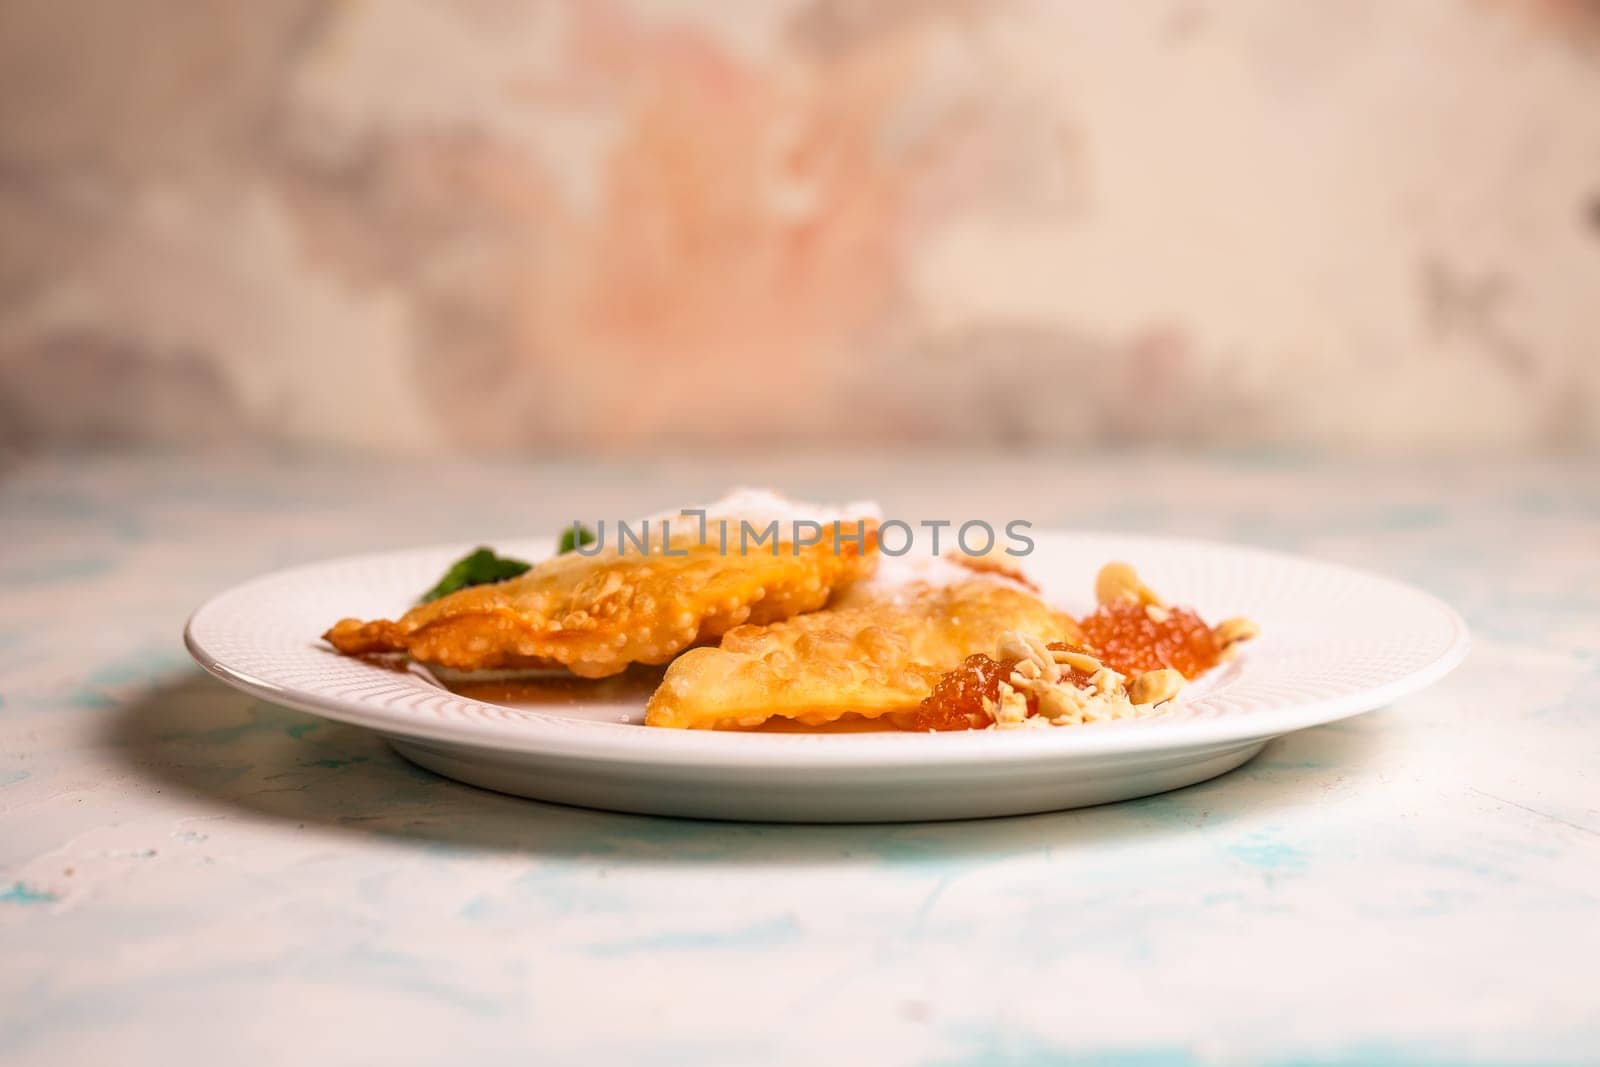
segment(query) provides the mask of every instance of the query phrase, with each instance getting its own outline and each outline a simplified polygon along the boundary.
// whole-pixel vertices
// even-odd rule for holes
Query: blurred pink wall
[[[1600,443],[1600,10],[1593,3],[1486,0],[1080,3],[961,0],[573,2],[13,0],[0,8],[0,442],[281,440],[397,450],[812,442],[1275,442],[1369,448],[1533,447]]]

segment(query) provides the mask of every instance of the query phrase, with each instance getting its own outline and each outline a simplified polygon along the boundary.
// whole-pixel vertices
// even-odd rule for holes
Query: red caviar
[[[943,731],[982,728],[993,720],[983,706],[984,700],[996,701],[1000,682],[1009,676],[1015,665],[1015,660],[995,660],[983,653],[967,657],[960,667],[941,676],[930,695],[920,704],[913,721],[914,728],[921,731],[936,730]]]
[[[1147,609],[1145,605],[1129,601],[1103,604],[1093,613],[1080,621],[1086,641],[1102,662],[1124,675],[1132,676],[1148,671],[1171,667],[1191,680],[1219,662],[1221,649],[1212,631],[1198,615],[1184,608]]]

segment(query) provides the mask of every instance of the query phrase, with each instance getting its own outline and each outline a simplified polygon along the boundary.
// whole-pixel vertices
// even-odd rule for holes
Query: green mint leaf
[[[573,551],[580,545],[586,546],[595,543],[597,539],[596,534],[586,526],[580,523],[576,523],[564,529],[561,535],[558,548],[558,554],[565,554]]]
[[[421,599],[422,603],[430,602],[468,587],[502,581],[523,574],[531,568],[531,564],[517,559],[497,556],[489,547],[480,547],[454,563],[441,578]]]

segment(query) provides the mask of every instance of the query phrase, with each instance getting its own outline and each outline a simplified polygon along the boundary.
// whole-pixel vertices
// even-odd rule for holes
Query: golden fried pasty
[[[345,655],[404,652],[417,660],[463,670],[563,666],[581,677],[602,677],[619,673],[633,662],[659,665],[693,644],[714,640],[741,623],[765,624],[822,607],[838,585],[871,575],[877,562],[876,520],[862,515],[822,525],[820,542],[796,548],[791,523],[781,522],[777,548],[721,549],[714,531],[703,545],[691,521],[674,527],[669,557],[659,537],[647,555],[630,544],[622,553],[613,544],[591,558],[573,552],[545,561],[518,578],[465,589],[412,609],[396,621],[342,619],[323,636]],[[713,532],[719,512],[710,511]]]
[[[941,675],[958,667],[968,655],[991,650],[1002,632],[1018,629],[1050,641],[1079,640],[1077,623],[1011,580],[969,573],[947,585],[919,581],[886,590],[871,583],[851,587],[828,609],[761,626],[747,625],[728,631],[719,647],[692,649],[673,662],[647,707],[647,725],[707,729],[753,727],[777,715],[815,727],[854,713],[867,718],[916,709]]]

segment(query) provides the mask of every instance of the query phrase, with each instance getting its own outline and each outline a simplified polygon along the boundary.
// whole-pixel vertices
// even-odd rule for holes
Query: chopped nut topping
[[[1171,668],[1145,672],[1133,678],[1128,684],[1128,696],[1135,705],[1152,705],[1161,703],[1174,698],[1187,681],[1180,672]]]
[[[1011,728],[1023,725],[1028,716],[1028,704],[1026,698],[1003,680],[999,685],[998,697],[993,710],[995,725],[1000,728]]]
[[[1065,649],[1050,650],[1054,663],[1079,670],[1087,674],[1092,674],[1102,668],[1103,664],[1095,657],[1088,654]]]
[[[1059,680],[1060,671],[1052,652],[1040,638],[1015,631],[1007,631],[1001,635],[997,648],[997,658],[1017,660],[1019,666],[1023,663],[1031,664],[1037,671],[1037,676],[1051,682]]]
[[[1223,621],[1213,628],[1213,633],[1220,647],[1226,650],[1238,642],[1251,639],[1259,635],[1260,629],[1252,620],[1242,617],[1235,617]]]
[[[1096,601],[1103,604],[1128,601],[1164,607],[1164,601],[1140,579],[1135,569],[1129,564],[1122,562],[1111,562],[1104,565],[1098,573],[1095,584]]]
[[[1003,634],[996,648],[996,659],[1017,661],[1009,676],[999,686],[997,700],[985,700],[983,706],[993,720],[990,729],[1037,728],[1114,720],[1158,713],[1149,707],[1139,707],[1130,698],[1124,676],[1101,663],[1095,656],[1067,649],[1052,649],[1028,635],[1013,631]],[[1039,667],[1041,661],[1049,664],[1048,672]]]

